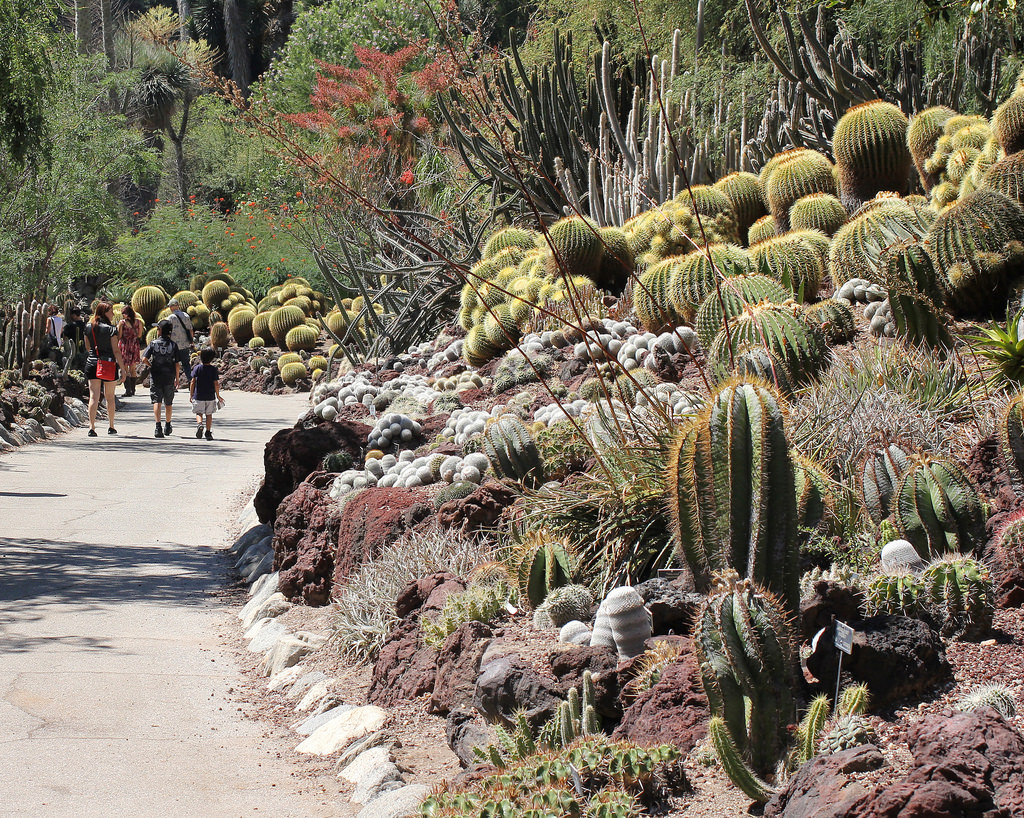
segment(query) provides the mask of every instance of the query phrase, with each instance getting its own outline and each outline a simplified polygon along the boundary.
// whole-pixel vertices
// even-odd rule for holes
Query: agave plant
[[[1015,314],[1007,312],[1005,330],[994,322],[987,327],[982,327],[977,335],[965,336],[975,351],[987,360],[990,365],[989,381],[994,386],[1009,384],[1018,386],[1024,382],[1024,333],[1021,328],[1024,324],[1024,308]]]

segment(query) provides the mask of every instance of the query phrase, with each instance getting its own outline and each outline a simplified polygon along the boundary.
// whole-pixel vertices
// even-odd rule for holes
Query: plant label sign
[[[845,623],[837,620],[835,624],[834,644],[837,649],[848,655],[852,652],[854,629]]]

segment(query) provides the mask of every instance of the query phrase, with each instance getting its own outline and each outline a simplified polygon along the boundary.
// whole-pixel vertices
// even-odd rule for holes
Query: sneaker
[[[172,425],[169,421],[164,424],[164,436],[170,436],[172,432]]]
[[[201,439],[203,436],[203,427],[199,424],[196,429],[196,431],[195,435],[196,439]]]
[[[213,440],[213,436],[211,431],[207,430],[205,433],[205,439],[208,441]]]
[[[89,438],[90,437],[96,437],[97,435],[97,431],[96,433],[95,429],[90,429],[88,433]]]
[[[109,427],[107,431],[108,435],[116,435],[118,434],[117,430],[113,427]]]
[[[155,438],[164,438],[164,433],[162,429],[161,425],[158,421],[155,426],[155,432],[154,434]]]

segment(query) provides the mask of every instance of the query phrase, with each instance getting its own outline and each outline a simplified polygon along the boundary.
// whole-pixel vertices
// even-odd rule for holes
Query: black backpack
[[[152,373],[167,374],[173,374],[175,369],[176,359],[176,347],[172,342],[163,338],[156,338],[150,345],[149,352],[150,366]]]

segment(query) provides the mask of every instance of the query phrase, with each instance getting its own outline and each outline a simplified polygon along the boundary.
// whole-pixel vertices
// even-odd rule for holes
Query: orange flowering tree
[[[259,295],[290,276],[317,277],[311,255],[303,241],[303,226],[309,212],[300,191],[293,200],[282,203],[272,203],[266,197],[239,201],[235,210],[226,212],[195,203],[194,196],[186,210],[168,202],[159,205],[141,229],[120,241],[128,278],[150,283],[158,283],[172,290],[186,286],[192,276],[200,273],[229,272],[239,284]]]

